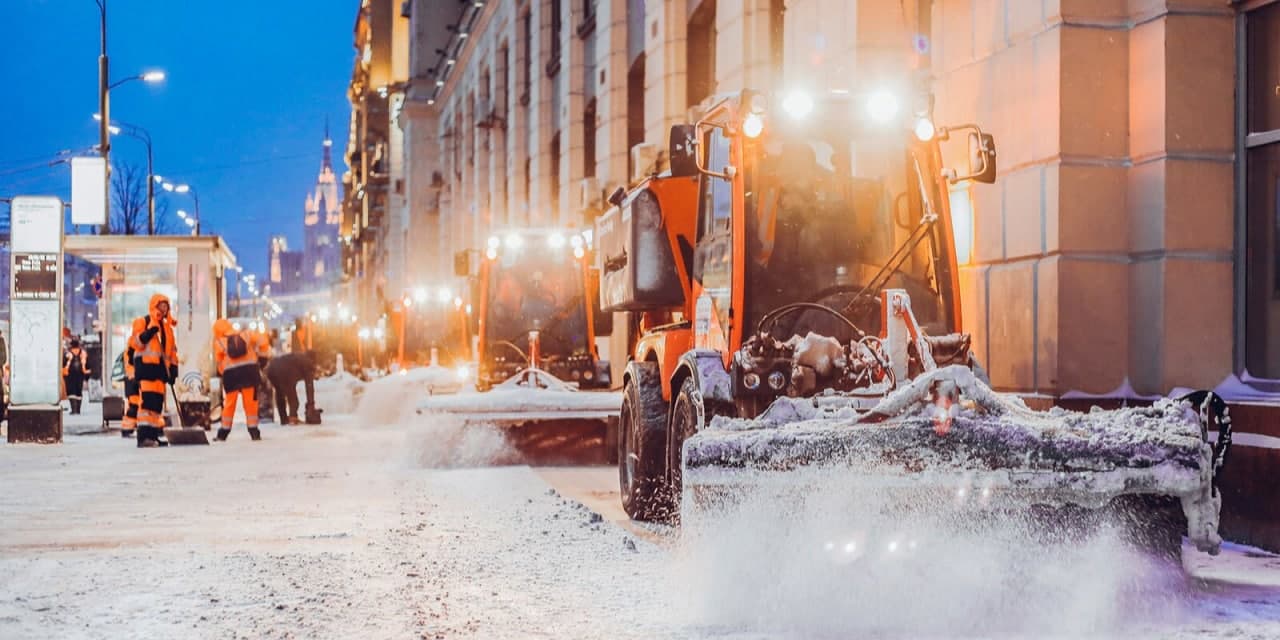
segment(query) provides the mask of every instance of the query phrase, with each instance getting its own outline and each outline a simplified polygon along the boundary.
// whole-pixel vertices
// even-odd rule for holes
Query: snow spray
[[[772,635],[888,638],[1109,635],[1137,625],[1166,623],[1179,615],[1182,569],[1131,549],[1116,529],[1105,524],[1086,530],[1049,526],[1027,510],[955,510],[952,498],[912,499],[836,468],[796,471],[791,489],[762,491],[699,507],[685,499],[680,545],[672,561],[673,606],[690,625],[753,630]]]

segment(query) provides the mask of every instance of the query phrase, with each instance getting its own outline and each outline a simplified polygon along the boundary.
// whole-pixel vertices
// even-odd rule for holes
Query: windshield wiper
[[[924,211],[919,223],[904,242],[893,252],[886,262],[855,297],[854,301],[870,293],[877,292],[886,285],[894,273],[898,272],[902,265],[928,233],[938,218],[931,201],[917,157],[913,152],[912,158]]]

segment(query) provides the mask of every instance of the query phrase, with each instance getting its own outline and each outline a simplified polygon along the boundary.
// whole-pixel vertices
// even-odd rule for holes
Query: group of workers
[[[294,351],[271,358],[271,347],[266,335],[254,329],[241,327],[222,317],[213,324],[213,352],[224,395],[220,427],[215,440],[225,441],[232,430],[237,404],[243,407],[248,432],[253,440],[260,440],[258,394],[264,375],[273,387],[281,424],[299,424],[297,382],[305,382],[308,397],[307,414],[309,419],[318,413],[314,406],[313,373],[314,369],[309,352],[294,346]],[[138,448],[167,446],[163,438],[165,389],[177,381],[178,359],[173,329],[176,324],[168,297],[161,294],[151,296],[148,314],[135,319],[125,354],[125,388],[128,405],[122,424],[122,437],[136,437]],[[78,411],[78,401],[72,401],[73,412]]]

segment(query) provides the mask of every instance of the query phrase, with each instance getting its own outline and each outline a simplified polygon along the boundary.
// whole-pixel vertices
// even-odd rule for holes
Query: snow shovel
[[[164,428],[164,434],[171,445],[210,445],[205,429],[201,425],[188,425],[186,413],[181,408],[181,404],[172,385],[168,385],[173,398],[181,427],[168,427]]]

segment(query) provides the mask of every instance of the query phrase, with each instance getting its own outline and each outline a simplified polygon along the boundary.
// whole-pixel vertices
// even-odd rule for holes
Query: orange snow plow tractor
[[[1142,542],[1176,549],[1185,533],[1202,551],[1217,552],[1220,497],[1214,483],[1231,441],[1223,402],[1204,392],[1142,408],[1081,413],[1030,410],[1018,397],[993,392],[960,327],[960,295],[948,187],[960,181],[995,182],[995,141],[975,125],[935,129],[928,112],[899,115],[895,95],[876,91],[768,94],[746,91],[720,99],[696,124],[672,127],[668,170],[613,198],[615,206],[596,223],[602,309],[640,314],[623,383],[618,460],[622,505],[633,519],[674,519],[751,494],[794,485],[804,469],[854,475],[874,487],[944,496],[948,506],[1025,505],[1041,510],[1123,513]],[[944,167],[942,145],[968,141],[969,167],[961,171]]]
[[[586,236],[556,230],[518,229],[488,238],[476,281],[478,293],[477,392],[431,397],[419,407],[419,413],[444,413],[468,422],[501,427],[508,441],[529,464],[608,463],[615,453],[620,395],[611,391],[610,364],[600,358],[595,337],[610,333],[612,317],[598,314],[595,274],[590,267],[590,248]],[[457,275],[468,276],[469,267],[460,261]]]

